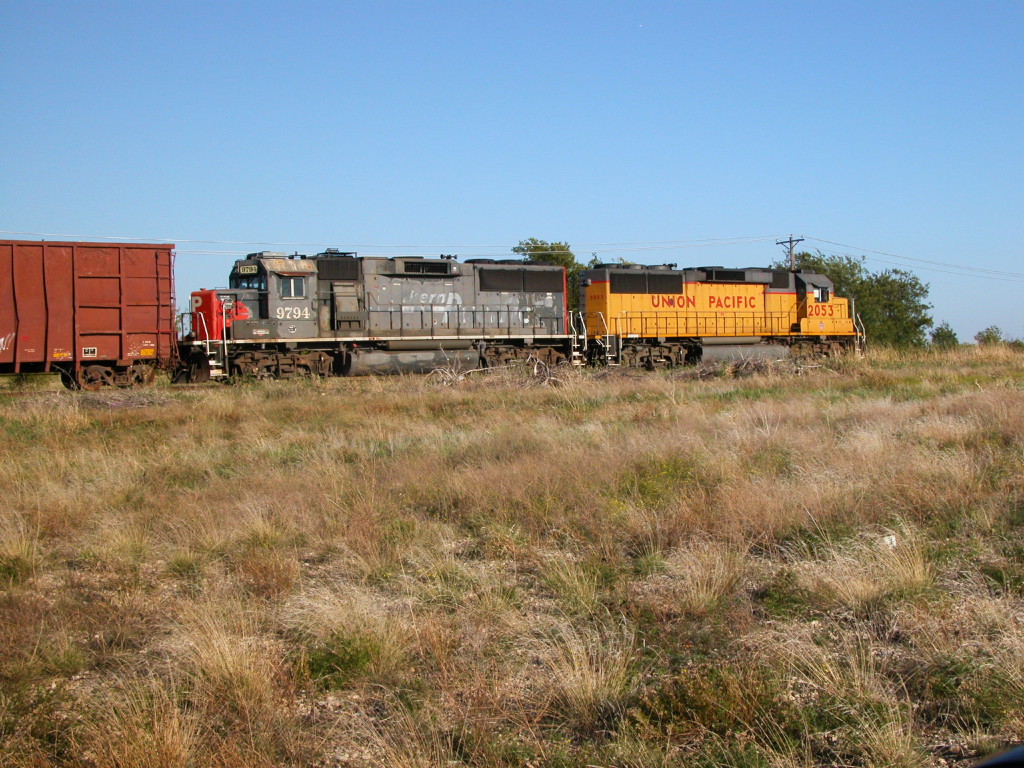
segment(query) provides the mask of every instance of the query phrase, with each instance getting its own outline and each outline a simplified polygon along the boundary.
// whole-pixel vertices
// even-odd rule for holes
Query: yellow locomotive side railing
[[[800,314],[788,311],[764,312],[667,312],[659,311],[624,311],[607,319],[600,312],[586,313],[585,320],[588,338],[595,339],[611,334],[620,338],[684,338],[765,337],[796,336],[801,334]],[[825,333],[833,334],[852,335],[856,332],[847,314],[845,305],[837,306],[834,315],[813,319],[827,321]]]
[[[783,336],[792,334],[793,314],[788,312],[702,312],[626,311],[609,319],[612,333],[621,338],[683,338],[761,336]],[[590,313],[587,317],[588,336],[595,339],[602,334],[600,313]]]

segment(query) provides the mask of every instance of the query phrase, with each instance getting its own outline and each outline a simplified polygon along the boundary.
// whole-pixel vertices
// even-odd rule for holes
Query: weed
[[[11,584],[23,581],[36,573],[41,564],[42,556],[38,535],[21,521],[0,524],[0,584]]]
[[[579,731],[587,733],[612,727],[636,694],[642,673],[635,633],[629,625],[607,626],[592,630],[579,630],[569,624],[563,624],[540,640],[538,650],[550,675],[542,709],[549,717],[566,722]]]

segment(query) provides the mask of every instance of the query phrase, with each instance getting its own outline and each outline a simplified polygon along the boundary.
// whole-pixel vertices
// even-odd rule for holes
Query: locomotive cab
[[[267,271],[260,261],[250,256],[243,260],[236,261],[229,278],[229,287],[238,292],[238,299],[248,308],[250,318],[267,319]]]
[[[796,276],[797,290],[797,323],[793,329],[804,335],[813,336],[851,335],[855,332],[849,306],[849,299],[835,296],[833,282],[823,275],[807,272],[797,272]]]
[[[287,257],[282,253],[262,252],[236,262],[231,274],[230,283],[238,303],[245,308],[245,318],[231,323],[231,339],[280,340],[303,339],[316,336],[316,266],[314,261],[303,258]]]
[[[278,253],[261,252],[236,261],[229,278],[229,290],[196,290],[192,295],[192,338],[201,341],[241,340],[286,341],[315,337],[317,333],[316,310],[316,266],[312,260],[290,258]]]

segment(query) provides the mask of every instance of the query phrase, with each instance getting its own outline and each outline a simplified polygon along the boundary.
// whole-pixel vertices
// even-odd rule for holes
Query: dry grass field
[[[1024,356],[1005,349],[969,349],[946,353],[871,353],[865,358],[756,370],[561,373],[553,380],[512,373],[248,384],[218,387],[75,394],[45,390],[0,395],[0,752],[4,766],[480,766],[736,766],[961,766],[1024,736]]]

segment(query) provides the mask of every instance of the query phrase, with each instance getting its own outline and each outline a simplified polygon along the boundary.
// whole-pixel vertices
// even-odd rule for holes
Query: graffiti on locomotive
[[[444,290],[432,292],[423,291],[420,286],[414,286],[405,292],[401,300],[402,310],[408,312],[431,311],[457,311],[464,303],[462,295],[458,292],[453,290]]]

